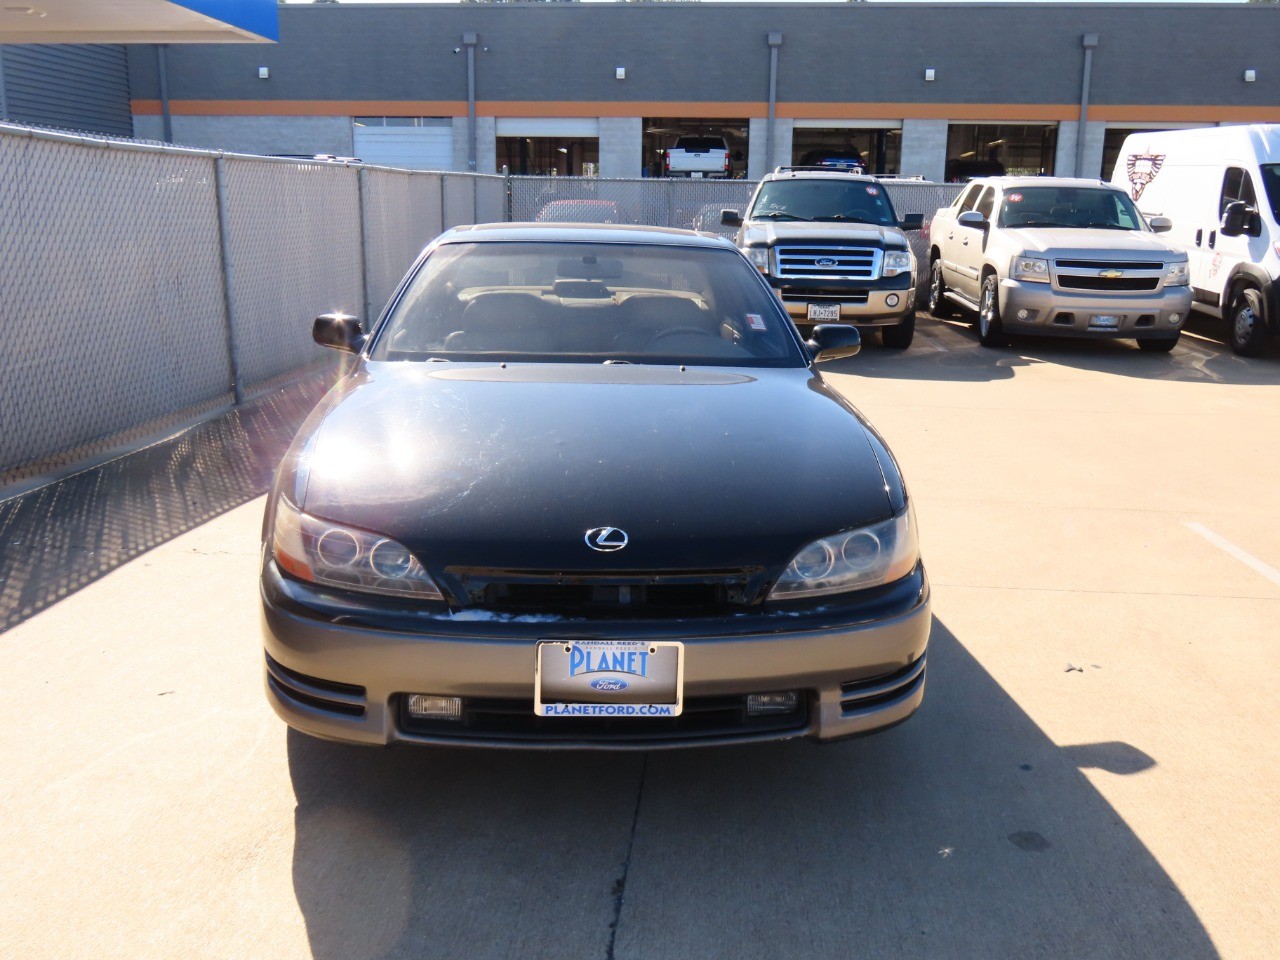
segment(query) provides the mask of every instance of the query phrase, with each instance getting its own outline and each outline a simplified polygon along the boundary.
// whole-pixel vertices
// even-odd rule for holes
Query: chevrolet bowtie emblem
[[[1122,270],[1114,269],[1108,269],[1099,271],[1099,278],[1116,279],[1121,277],[1125,274]]]

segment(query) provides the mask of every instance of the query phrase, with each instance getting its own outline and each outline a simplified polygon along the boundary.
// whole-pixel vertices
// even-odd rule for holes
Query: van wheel
[[[930,314],[937,318],[948,318],[955,315],[955,311],[950,300],[946,296],[946,287],[943,277],[943,272],[940,258],[936,258],[931,262],[930,271],[930,283],[928,295],[928,307]]]
[[[1229,325],[1229,343],[1233,351],[1239,355],[1253,357],[1261,355],[1265,348],[1268,332],[1265,325],[1262,296],[1259,291],[1251,287],[1244,287],[1238,291],[1232,301],[1228,319]]]
[[[1180,337],[1180,333],[1170,338],[1140,338],[1137,342],[1139,348],[1143,351],[1147,352],[1166,353],[1171,351],[1178,342]]]
[[[988,274],[983,280],[981,291],[978,321],[979,342],[985,347],[995,347],[1004,346],[1007,342],[1000,314],[998,295],[998,279],[995,274]]]
[[[915,312],[913,311],[894,326],[882,328],[881,336],[883,347],[900,350],[908,348],[913,341],[915,326]]]

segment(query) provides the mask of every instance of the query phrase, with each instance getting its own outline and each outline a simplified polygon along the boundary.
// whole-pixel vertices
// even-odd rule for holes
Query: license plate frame
[[[1118,330],[1124,317],[1120,315],[1114,315],[1104,314],[1102,315],[1091,315],[1088,322],[1088,328],[1096,330]]]
[[[548,639],[538,641],[535,653],[534,714],[546,717],[661,718],[679,717],[683,710],[685,646],[681,641]]]
[[[839,303],[808,303],[807,308],[807,319],[812,322],[839,322],[841,308]]]

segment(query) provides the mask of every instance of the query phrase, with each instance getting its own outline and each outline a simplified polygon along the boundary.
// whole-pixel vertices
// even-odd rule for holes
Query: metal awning
[[[0,43],[90,43],[113,44],[138,43],[219,43],[274,42],[279,39],[277,0],[115,0],[109,3],[98,0],[0,0]]]

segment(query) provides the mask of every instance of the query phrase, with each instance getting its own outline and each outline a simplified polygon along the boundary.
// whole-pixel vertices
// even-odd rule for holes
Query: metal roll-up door
[[[4,102],[8,119],[14,122],[127,137],[133,137],[130,91],[125,47],[116,45],[4,45],[2,52]]]
[[[354,128],[354,152],[364,163],[411,169],[450,170],[453,165],[453,129],[451,119],[426,121],[422,126],[372,126],[357,124]]]

